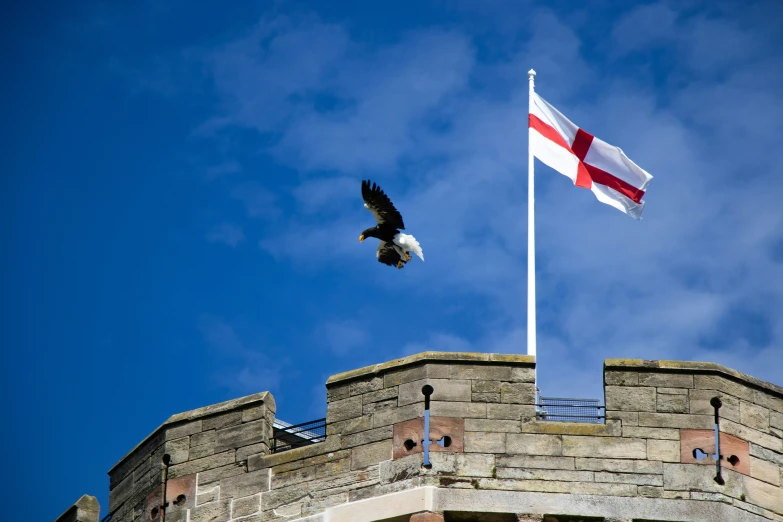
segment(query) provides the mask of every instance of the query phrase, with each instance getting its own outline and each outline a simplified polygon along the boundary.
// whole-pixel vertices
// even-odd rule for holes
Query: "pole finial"
[[[532,69],[531,68],[528,72],[529,79],[530,78],[534,78],[536,76],[536,72]]]

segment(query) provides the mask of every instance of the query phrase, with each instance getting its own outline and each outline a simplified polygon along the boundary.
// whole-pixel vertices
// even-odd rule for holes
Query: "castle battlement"
[[[166,487],[166,522],[365,521],[405,522],[466,521],[744,521],[783,520],[783,388],[713,363],[611,359],[604,361],[604,418],[597,422],[558,422],[542,419],[535,388],[535,358],[527,356],[473,353],[427,352],[335,375],[327,380],[326,436],[311,438],[305,446],[273,453],[275,410],[273,395],[265,392],[172,416],[109,471],[111,522],[157,521],[162,519],[163,491]],[[714,460],[716,408],[719,428],[720,466]]]

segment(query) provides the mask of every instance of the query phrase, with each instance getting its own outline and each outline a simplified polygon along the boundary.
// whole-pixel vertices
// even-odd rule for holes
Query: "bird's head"
[[[359,237],[359,242],[363,242],[366,238],[371,237],[377,237],[377,232],[375,227],[371,227],[363,231]]]

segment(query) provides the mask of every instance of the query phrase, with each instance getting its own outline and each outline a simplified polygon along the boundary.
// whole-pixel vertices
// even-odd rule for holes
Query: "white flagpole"
[[[532,135],[528,126],[528,251],[528,279],[527,322],[527,355],[536,356],[536,308],[535,285],[535,237],[534,214],[534,157],[532,149]],[[529,114],[533,105],[535,71],[531,68],[528,72],[529,86]],[[538,401],[537,378],[537,369],[535,382],[536,390],[536,404]]]

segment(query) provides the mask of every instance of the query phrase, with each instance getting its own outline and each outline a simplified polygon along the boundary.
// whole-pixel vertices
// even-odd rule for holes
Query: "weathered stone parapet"
[[[57,518],[55,522],[98,522],[100,515],[100,506],[95,496],[83,495],[78,501]]]
[[[715,363],[705,362],[658,360],[624,359],[605,359],[604,365],[605,377],[605,384],[615,384],[635,386],[663,386],[675,384],[672,388],[709,388],[701,377],[702,386],[697,386],[696,375],[707,375],[720,376],[730,381],[740,384],[751,389],[742,392],[739,388],[732,388],[740,395],[749,400],[757,389],[766,392],[783,399],[783,387],[768,382]],[[777,404],[782,409],[783,404]]]
[[[520,421],[535,418],[535,358],[528,356],[474,353],[426,352],[404,358],[335,375],[327,380],[327,438],[340,434],[343,449],[392,439],[393,426],[424,416],[423,386],[428,385],[433,388],[430,405],[430,414],[434,417],[464,419],[465,440],[469,437],[473,440],[501,432],[520,432]]]
[[[550,422],[536,419],[534,384],[535,359],[524,356],[429,352],[336,375],[327,381],[327,436],[323,442],[270,455],[263,430],[274,420],[274,411],[246,398],[228,406],[217,405],[203,415],[197,410],[173,417],[112,470],[112,506],[119,506],[114,522],[153,520],[137,506],[149,508],[149,499],[133,490],[140,483],[160,491],[160,456],[170,454],[168,521],[259,522],[287,520],[294,522],[410,520],[419,514],[445,513],[445,522],[485,519],[492,522],[529,520],[553,522],[581,517],[600,517],[607,520],[783,521],[783,389],[717,365],[668,361],[606,360],[604,377],[606,413],[605,423]],[[714,398],[721,399],[720,436],[724,485],[715,482],[715,461],[701,456],[713,453]],[[444,444],[429,447],[429,466],[423,465],[425,390],[429,397],[430,439]],[[179,491],[189,491],[187,498],[177,501]]]
[[[109,472],[110,480],[109,511],[115,522],[131,521],[143,515],[154,521],[153,504],[162,504],[162,485],[165,476],[170,494],[178,493],[169,499],[171,505],[167,520],[174,522],[175,513],[179,510],[183,513],[195,505],[196,497],[206,498],[211,484],[247,472],[247,459],[252,455],[267,454],[272,444],[275,403],[271,393],[264,392],[173,415],[115,465]],[[182,494],[187,500],[174,502]],[[198,495],[196,489],[196,473],[198,477]],[[168,467],[164,459],[164,455],[168,455]]]

